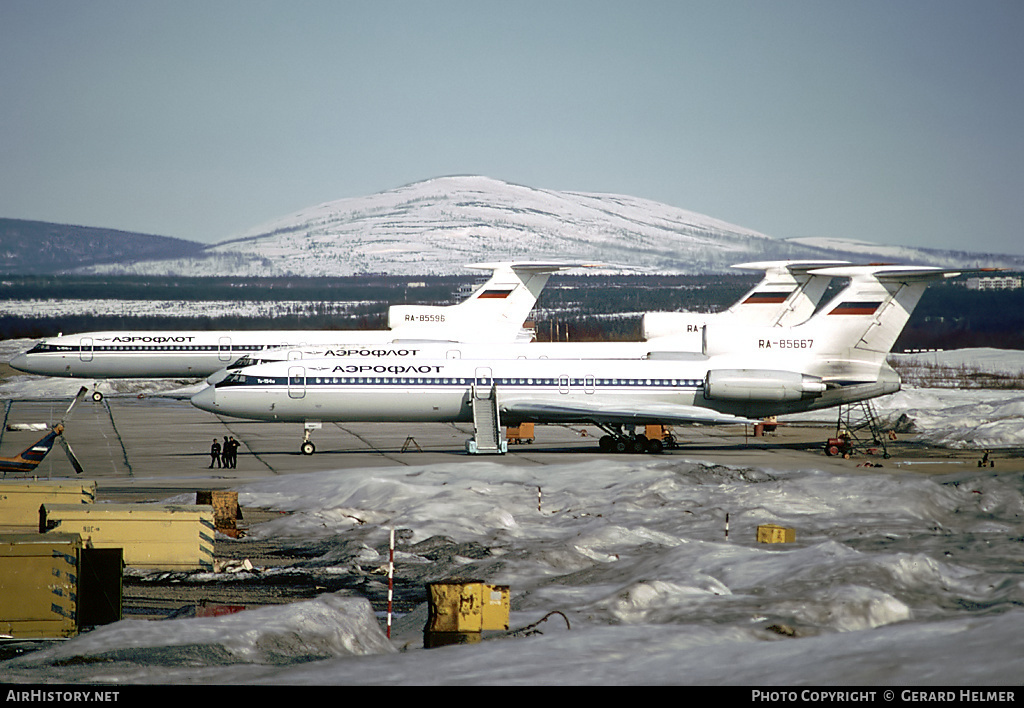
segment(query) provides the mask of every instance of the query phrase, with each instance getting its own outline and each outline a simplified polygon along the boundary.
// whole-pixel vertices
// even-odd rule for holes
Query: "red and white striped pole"
[[[390,639],[391,635],[392,617],[393,591],[394,559],[395,536],[394,527],[392,527],[390,532],[389,551],[388,589],[387,614],[387,631],[386,636]]]

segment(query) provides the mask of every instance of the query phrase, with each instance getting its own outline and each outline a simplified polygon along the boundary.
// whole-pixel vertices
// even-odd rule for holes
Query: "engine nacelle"
[[[826,389],[824,382],[819,378],[795,372],[753,369],[723,369],[708,371],[705,381],[704,398],[711,400],[785,402],[819,397]]]

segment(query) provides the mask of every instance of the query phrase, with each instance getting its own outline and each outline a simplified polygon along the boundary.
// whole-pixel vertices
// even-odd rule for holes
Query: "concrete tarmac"
[[[246,483],[289,474],[386,466],[411,466],[478,461],[521,466],[547,466],[584,462],[601,457],[623,457],[598,451],[599,429],[585,426],[537,425],[533,443],[510,445],[506,455],[467,455],[464,444],[472,435],[472,424],[326,423],[312,435],[317,451],[310,456],[299,453],[302,425],[248,421],[218,416],[195,408],[188,401],[162,397],[111,396],[99,402],[81,401],[69,418],[65,436],[86,471],[79,478],[97,481],[99,500],[124,501],[162,500],[177,494],[204,489],[231,489]],[[877,445],[873,455],[863,448],[849,459],[824,455],[824,441],[835,433],[834,427],[803,427],[782,424],[775,434],[756,438],[748,426],[676,426],[674,430],[683,445],[655,456],[646,455],[629,457],[704,461],[713,464],[774,469],[819,469],[840,474],[877,471],[941,474],[977,471],[982,452],[938,449],[916,444],[912,439],[886,440],[888,459]],[[6,403],[6,424],[59,421],[68,401],[13,400]],[[210,447],[214,437],[222,442],[225,435],[241,441],[236,469],[210,468]],[[62,450],[55,447],[34,473],[36,478],[78,478]],[[0,439],[0,456],[13,456],[39,438],[43,433],[4,430]],[[1021,451],[997,451],[990,455],[995,474],[1024,470]]]

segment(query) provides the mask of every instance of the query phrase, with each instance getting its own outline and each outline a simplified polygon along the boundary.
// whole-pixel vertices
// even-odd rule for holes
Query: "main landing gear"
[[[607,433],[599,439],[599,448],[602,452],[627,453],[638,453],[656,454],[660,453],[668,446],[674,446],[674,438],[669,441],[654,437],[650,438],[643,434],[638,434],[634,431],[627,433],[621,425],[616,428],[609,426],[597,426]]]

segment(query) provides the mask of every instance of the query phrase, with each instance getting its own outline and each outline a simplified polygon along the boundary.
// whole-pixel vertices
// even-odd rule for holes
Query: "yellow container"
[[[99,548],[123,548],[124,564],[135,567],[165,570],[212,570],[214,555],[214,521],[212,507],[196,505],[119,504],[58,505],[44,504],[40,511],[40,532],[78,533],[88,546]]]
[[[482,585],[482,630],[507,630],[509,627],[510,595],[508,586]]]
[[[522,423],[517,426],[508,426],[506,429],[506,439],[515,443],[531,441],[534,439],[534,423],[530,422],[528,423]]]
[[[662,425],[655,425],[649,424],[645,426],[645,436],[649,439],[663,440],[665,437],[665,427]]]
[[[486,630],[507,630],[509,619],[509,586],[493,586],[477,581],[434,583],[428,585],[428,602],[429,614],[426,632],[480,632]]]
[[[778,525],[769,524],[757,526],[757,542],[762,543],[790,543],[795,541],[795,529],[778,526]]]
[[[0,535],[0,636],[24,639],[38,638],[42,639],[71,637],[77,634],[79,556],[82,549],[82,540],[75,534],[6,534]]]
[[[93,504],[96,496],[96,481],[52,480],[31,481],[27,480],[0,480],[0,527],[8,528],[13,531],[30,530],[35,531],[39,525],[40,506],[45,503],[54,504]]]
[[[238,492],[223,490],[205,490],[196,492],[196,505],[208,505],[213,507],[214,519],[216,530],[229,536],[236,537],[240,536],[236,521],[242,517],[238,501]]]

